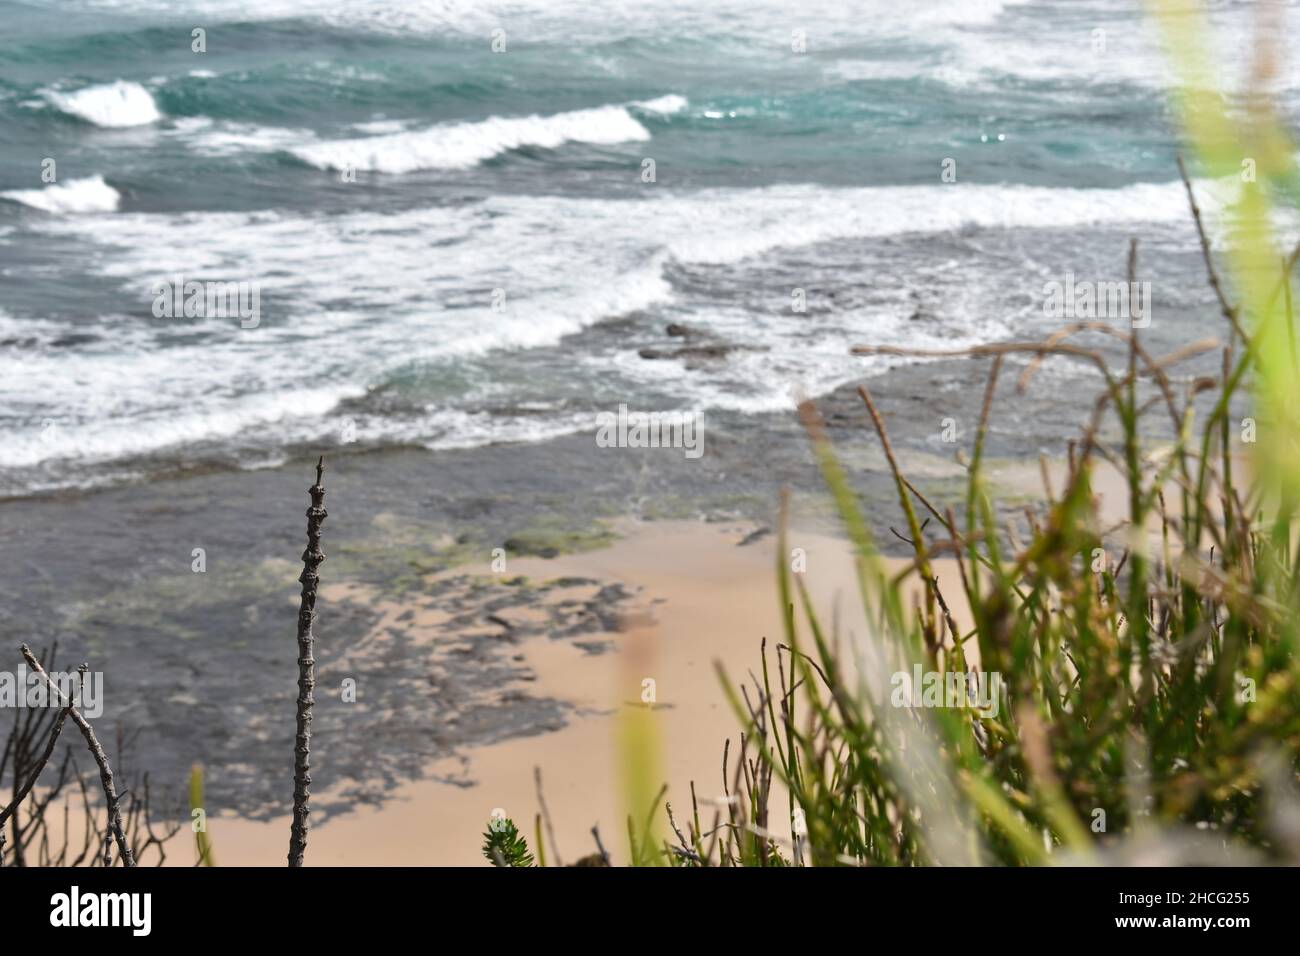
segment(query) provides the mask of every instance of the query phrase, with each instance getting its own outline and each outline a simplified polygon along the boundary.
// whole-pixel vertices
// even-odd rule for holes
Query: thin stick
[[[907,520],[920,572],[928,584],[934,577],[929,562],[926,545],[922,535],[923,527],[917,520],[915,511],[909,498],[908,485],[904,478],[893,450],[885,423],[865,385],[860,385],[858,391],[868,410],[892,474],[895,479],[900,502]],[[936,640],[936,623],[934,619],[934,604],[932,593],[927,591],[923,626],[927,645],[933,645]]]
[[[30,667],[42,677],[55,697],[66,706],[67,714],[80,729],[99,768],[101,782],[107,802],[109,830],[118,847],[123,863],[126,867],[135,867],[135,860],[125,838],[113,775],[108,759],[90,724],[74,705],[53,682],[25,642],[20,647],[20,651]],[[112,866],[110,845],[106,842],[104,856],[105,867]],[[84,663],[79,671],[84,676],[87,667]]]
[[[671,803],[666,803],[667,814],[671,826],[681,845],[681,849],[673,848],[674,852],[683,857],[698,863],[703,862],[684,835],[680,829],[674,817],[671,807]]]
[[[593,825],[591,831],[599,853],[607,867],[611,865],[611,859],[602,842],[599,831],[598,826]]]
[[[938,576],[936,575],[932,580],[934,592],[944,616],[948,628],[954,639],[955,643],[960,644],[961,640],[961,633],[945,600],[940,589]]]
[[[316,570],[325,557],[319,547],[322,523],[328,515],[323,506],[325,492],[322,484],[323,460],[321,455],[316,468],[316,482],[309,490],[311,505],[306,513],[308,520],[308,546],[302,557],[304,569],[299,579],[302,585],[297,635],[299,671],[296,726],[294,790],[294,809],[288,862],[290,867],[302,867],[307,840],[310,790],[310,744],[314,683],[313,628],[319,577]]]
[[[1209,240],[1204,227],[1200,210],[1197,204],[1191,182],[1181,155],[1178,155],[1177,162],[1198,234],[1210,284],[1219,302],[1221,310],[1245,345],[1249,347],[1250,341],[1240,323],[1237,308],[1230,304],[1223,288],[1214,263]]]
[[[29,776],[25,785],[20,788],[14,800],[7,806],[0,810],[0,840],[2,840],[4,827],[10,817],[31,791],[52,755],[66,719],[71,709],[70,705],[61,710],[52,729],[44,752],[37,762],[33,771]],[[2,857],[2,845],[0,845],[0,857]]]
[[[535,787],[541,815],[544,822],[554,858],[556,866],[563,866],[555,836],[549,811],[543,795],[542,776],[540,766],[535,765],[534,770]]]

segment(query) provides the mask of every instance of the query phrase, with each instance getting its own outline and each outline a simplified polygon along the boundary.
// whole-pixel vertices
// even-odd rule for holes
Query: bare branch
[[[26,644],[22,644],[20,650],[26,661],[46,683],[57,700],[65,703],[67,714],[80,729],[100,770],[100,778],[107,802],[109,832],[117,844],[123,864],[128,867],[135,867],[135,861],[124,832],[113,775],[108,759],[90,724],[74,705],[54,683]],[[111,848],[106,840],[104,859],[105,866],[111,866]],[[83,676],[87,668],[84,663],[80,669]]]
[[[314,684],[313,627],[319,578],[317,569],[326,556],[319,549],[321,526],[327,515],[324,505],[323,455],[317,463],[315,484],[308,490],[312,503],[306,513],[308,520],[308,546],[302,556],[304,569],[299,579],[302,585],[297,637],[299,671],[295,747],[294,806],[288,862],[290,867],[302,867],[307,839],[310,790],[310,742]]]

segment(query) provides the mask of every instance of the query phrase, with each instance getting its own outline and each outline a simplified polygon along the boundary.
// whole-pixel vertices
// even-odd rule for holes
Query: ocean
[[[1070,273],[1121,280],[1131,233],[1173,270],[1156,289],[1154,336],[1179,341],[1214,326],[1204,295],[1174,158],[1177,148],[1157,36],[1132,2],[1058,2],[661,3],[150,0],[2,1],[0,41],[0,496],[154,479],[186,467],[261,468],[322,444],[347,451],[411,445],[437,450],[545,440],[594,428],[595,415],[618,406],[728,417],[777,413],[903,361],[850,356],[855,343],[946,349],[1041,331],[1042,284]],[[259,295],[257,327],[230,315],[156,317],[153,306],[160,283],[238,282]],[[1227,51],[1250,40],[1250,4],[1213,4],[1229,84],[1246,68]],[[674,323],[692,330],[684,351],[664,330]]]

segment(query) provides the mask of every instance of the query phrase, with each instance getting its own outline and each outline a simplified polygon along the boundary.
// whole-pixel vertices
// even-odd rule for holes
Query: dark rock
[[[511,537],[504,542],[504,546],[507,551],[519,556],[536,556],[544,558],[554,558],[559,556],[560,552],[557,547],[549,546],[540,546],[525,539]]]
[[[737,348],[730,345],[713,344],[715,345],[687,346],[670,350],[647,348],[639,350],[639,356],[644,359],[649,360],[680,359],[721,359]]]

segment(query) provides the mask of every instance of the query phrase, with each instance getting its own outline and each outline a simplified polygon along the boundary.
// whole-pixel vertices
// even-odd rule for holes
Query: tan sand
[[[429,779],[402,784],[381,807],[364,806],[331,818],[311,830],[306,862],[316,865],[486,865],[480,849],[487,820],[496,808],[512,817],[532,843],[538,801],[533,770],[539,766],[556,844],[547,836],[549,863],[554,863],[557,846],[564,863],[596,851],[591,829],[596,825],[616,864],[627,860],[626,814],[619,751],[619,714],[642,707],[643,680],[654,680],[655,703],[648,708],[659,737],[662,760],[657,771],[669,786],[668,797],[683,828],[690,815],[690,783],[694,780],[706,828],[713,817],[713,802],[722,796],[722,744],[730,736],[734,749],[740,724],[726,699],[713,665],[718,660],[737,683],[760,669],[760,642],[767,636],[770,655],[783,634],[776,582],[776,535],[739,545],[754,527],[680,522],[646,523],[627,521],[616,528],[622,538],[610,548],[558,559],[513,559],[507,573],[545,581],[568,575],[624,585],[639,592],[619,634],[611,635],[611,652],[587,654],[570,640],[530,639],[518,648],[537,677],[525,688],[531,694],[562,699],[575,709],[561,730],[471,749],[427,769],[430,774],[468,781],[463,787]],[[806,551],[805,581],[827,625],[836,614],[845,639],[862,640],[866,633],[848,542],[822,534],[792,532],[789,545]],[[288,816],[265,823],[222,817],[209,822],[220,865],[284,865],[289,829]],[[1024,463],[992,470],[994,486],[1020,490],[1028,500],[1041,498],[1038,467]],[[1102,467],[1095,485],[1104,522],[1121,521],[1128,493],[1117,477]],[[939,558],[934,566],[961,629],[971,626],[955,561]],[[405,624],[414,636],[440,622],[436,612],[422,609]],[[392,605],[375,630],[393,626],[406,608]],[[1062,464],[1053,463],[1051,478],[1058,493],[1065,476]],[[192,863],[193,852],[172,852],[176,863]],[[789,823],[772,822],[773,833],[788,836]],[[907,561],[890,559],[891,572],[903,571]],[[317,776],[317,791],[329,787],[328,780]],[[783,801],[773,798],[774,818]]]
[[[565,863],[596,851],[590,831],[595,824],[616,863],[627,858],[627,843],[618,747],[619,711],[642,707],[643,680],[654,680],[656,703],[649,709],[660,736],[663,774],[678,821],[684,825],[690,814],[690,782],[694,779],[701,802],[722,796],[722,751],[727,736],[735,742],[739,726],[713,668],[716,659],[739,681],[760,667],[760,640],[769,638],[769,654],[783,633],[775,584],[776,538],[772,534],[738,547],[751,528],[679,522],[623,525],[621,539],[608,549],[550,560],[512,560],[508,571],[544,581],[569,574],[640,587],[639,604],[607,654],[587,654],[568,641],[530,640],[519,648],[537,675],[528,692],[568,700],[577,710],[562,730],[465,751],[455,762],[429,767],[430,773],[456,774],[474,782],[469,787],[424,780],[401,785],[380,808],[363,806],[312,829],[306,861],[316,865],[485,865],[480,849],[485,824],[496,807],[510,815],[533,843],[534,816],[538,810],[533,767],[540,767],[557,846]],[[806,583],[828,621],[838,598],[841,632],[859,639],[865,632],[848,545],[832,537],[793,533],[789,544],[807,553]],[[226,817],[209,821],[217,858],[220,865],[284,865],[289,829],[287,816],[265,824]],[[946,593],[961,593],[955,564],[941,561],[936,569]],[[701,819],[712,820],[712,808],[702,805]],[[182,851],[175,862],[193,862]]]

